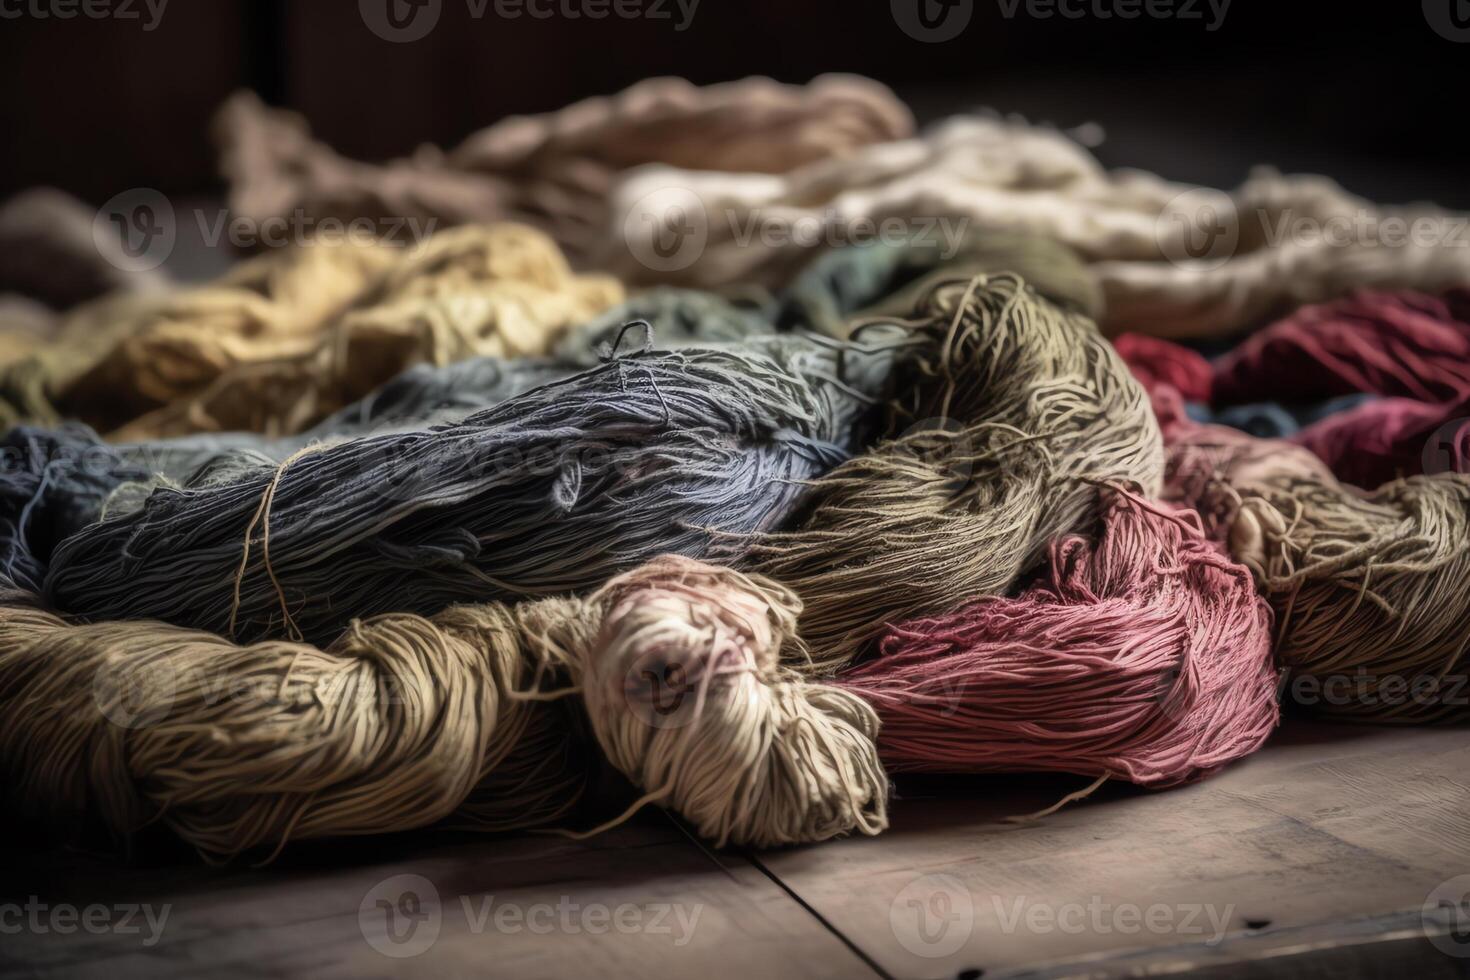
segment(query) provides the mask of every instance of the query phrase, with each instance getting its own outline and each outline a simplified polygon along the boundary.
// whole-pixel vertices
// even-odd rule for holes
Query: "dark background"
[[[888,0],[701,0],[688,30],[676,31],[677,7],[666,20],[593,20],[472,17],[466,0],[443,0],[440,21],[424,40],[390,44],[367,30],[356,0],[170,0],[155,31],[146,32],[143,0],[127,0],[140,19],[38,18],[26,11],[39,0],[0,0],[0,125],[7,137],[0,161],[0,194],[45,182],[97,203],[135,185],[188,196],[221,190],[207,127],[214,109],[236,87],[252,86],[270,102],[303,110],[317,135],[348,155],[374,160],[408,152],[424,140],[448,145],[509,113],[551,110],[583,96],[608,93],[644,77],[674,73],[703,84],[758,73],[797,83],[827,70],[864,73],[892,85],[923,119],[982,105],[1067,127],[1100,122],[1108,138],[1096,151],[1107,165],[1142,166],[1176,179],[1233,187],[1255,162],[1333,175],[1350,189],[1387,203],[1430,199],[1451,207],[1470,207],[1465,180],[1467,72],[1470,44],[1447,40],[1430,27],[1420,0],[1351,4],[1233,0],[1218,31],[1206,31],[1209,8],[1200,2],[1201,19],[1083,19],[1003,17],[1000,0],[974,0],[972,20],[958,38],[942,43],[919,43],[898,28]]]

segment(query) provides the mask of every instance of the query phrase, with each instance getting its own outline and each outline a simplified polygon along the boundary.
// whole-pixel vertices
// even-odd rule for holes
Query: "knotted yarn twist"
[[[814,841],[853,831],[876,833],[886,825],[887,784],[873,746],[877,720],[861,701],[844,692],[806,682],[778,665],[781,645],[793,641],[796,600],[776,585],[672,555],[619,577],[588,598],[452,606],[429,618],[397,613],[354,622],[327,648],[272,639],[241,647],[217,635],[148,621],[71,624],[8,585],[0,610],[0,708],[11,721],[0,734],[0,782],[17,813],[70,827],[92,816],[119,834],[160,819],[208,858],[220,860],[300,839],[389,832],[445,821],[491,829],[541,825],[566,817],[583,792],[589,765],[567,697],[582,689],[593,732],[610,760],[655,800],[673,808],[713,841],[766,845]],[[659,684],[677,675],[675,717],[658,713]]]
[[[1145,393],[1089,319],[1048,303],[1012,273],[942,283],[925,298],[912,321],[901,321],[912,341],[890,419],[890,438],[840,466],[812,487],[801,522],[790,531],[755,536],[749,566],[797,591],[805,605],[800,629],[813,657],[805,669],[828,673],[860,658],[888,622],[947,611],[978,596],[1002,594],[1041,560],[1052,537],[1084,528],[1097,517],[1098,481],[1121,481],[1155,493],[1163,467],[1159,433]]]

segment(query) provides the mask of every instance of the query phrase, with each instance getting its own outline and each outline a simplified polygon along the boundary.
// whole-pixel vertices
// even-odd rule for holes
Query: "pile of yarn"
[[[86,214],[54,197],[22,197],[0,214],[0,373],[0,798],[12,818],[73,838],[165,827],[213,861],[270,858],[295,841],[434,826],[593,832],[649,804],[667,808],[714,845],[778,846],[885,829],[892,772],[1060,772],[1162,788],[1206,777],[1263,746],[1286,707],[1355,721],[1470,722],[1463,681],[1470,632],[1470,267],[1445,237],[1395,248],[1278,237],[1281,228],[1351,210],[1447,227],[1453,214],[1369,206],[1322,178],[1255,175],[1232,195],[1103,168],[1063,132],[988,116],[955,117],[916,137],[908,110],[876,82],[829,76],[800,87],[756,79],[702,88],[663,78],[545,115],[504,120],[454,148],[377,166],[346,160],[309,136],[304,120],[237,95],[217,120],[234,211],[252,221],[291,213],[379,223],[381,238],[325,236],[248,259],[206,286],[114,275],[77,248]],[[688,262],[650,261],[674,217],[694,224],[700,246]],[[1207,254],[1196,250],[1204,206],[1219,220]],[[622,802],[595,791],[615,774],[627,784]],[[816,233],[757,235],[773,219]],[[386,226],[438,233],[397,242]]]

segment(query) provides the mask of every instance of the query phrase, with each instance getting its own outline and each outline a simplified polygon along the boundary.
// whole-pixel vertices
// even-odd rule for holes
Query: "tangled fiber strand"
[[[1411,722],[1467,720],[1463,681],[1470,625],[1470,476],[1446,473],[1395,480],[1368,492],[1341,485],[1314,454],[1286,442],[1259,440],[1227,428],[1197,425],[1182,418],[1171,392],[1155,395],[1171,456],[1166,495],[1199,510],[1212,536],[1227,544],[1232,557],[1249,567],[1277,615],[1276,656],[1294,675],[1290,695],[1318,713],[1350,720]],[[1310,678],[1313,689],[1303,693],[1300,679]]]
[[[909,110],[879,83],[855,76],[827,75],[804,86],[783,85],[762,77],[699,88],[680,78],[649,78],[614,96],[587,99],[546,115],[511,117],[473,135],[452,151],[423,146],[412,157],[378,166],[348,160],[311,138],[305,120],[296,114],[265,108],[253,94],[238,93],[222,107],[214,123],[224,176],[230,181],[230,211],[255,222],[300,213],[311,219],[411,218],[444,226],[510,219],[529,222],[549,231],[562,247],[580,256],[604,229],[607,192],[622,170],[657,161],[693,169],[775,172],[848,153],[870,144],[909,135],[914,125]]]
[[[1090,263],[1106,302],[1102,323],[1109,334],[1127,330],[1161,336],[1226,337],[1305,303],[1327,300],[1359,287],[1432,290],[1470,283],[1470,252],[1464,246],[1464,218],[1428,207],[1380,207],[1351,195],[1327,178],[1259,172],[1231,193],[1173,183],[1137,170],[1106,172],[1092,155],[1060,132],[1000,118],[954,117],[913,139],[882,143],[779,175],[710,173],[651,166],[628,174],[614,192],[613,215],[599,264],[630,281],[663,281],[713,288],[736,282],[759,282],[774,287],[789,279],[818,242],[855,241],[860,230],[895,220],[915,225],[941,218],[981,228],[1030,232],[1069,245]],[[651,269],[636,260],[663,229],[652,223],[626,222],[655,194],[686,197],[724,220],[710,222],[700,261],[670,273]],[[1411,242],[1384,244],[1369,234],[1343,245],[1328,235],[1297,234],[1304,228],[1340,222],[1384,228],[1391,219],[1417,229]],[[804,231],[793,235],[751,236],[747,230],[773,220]],[[1203,228],[1211,248],[1200,254],[1194,243]]]
[[[0,392],[23,416],[48,424],[61,415],[77,418],[118,440],[133,441],[206,431],[252,430],[274,435],[292,434],[365,395],[417,361],[442,364],[473,355],[546,355],[564,332],[623,299],[620,285],[605,276],[574,276],[550,240],[529,228],[502,225],[454,229],[406,250],[347,238],[315,243],[247,262],[213,285],[144,299],[109,299],[77,311],[61,328],[53,345],[6,369]]]
[[[587,600],[558,597],[511,607],[497,603],[450,607],[427,619],[398,613],[354,622],[326,649],[275,640],[239,647],[216,635],[148,621],[73,625],[16,594],[0,605],[0,710],[13,721],[0,731],[0,786],[15,812],[69,826],[88,813],[122,834],[159,819],[212,860],[308,838],[390,832],[443,821],[496,829],[553,823],[571,812],[588,774],[559,697],[584,689],[590,727],[611,759],[655,800],[672,807],[715,843],[784,844],[884,828],[887,787],[873,744],[877,721],[865,703],[843,691],[809,684],[778,666],[780,646],[794,641],[795,599],[775,585],[671,556],[613,580]]]
[[[943,613],[977,596],[1002,594],[1042,558],[1052,537],[1085,527],[1097,517],[1098,481],[1124,481],[1156,493],[1163,469],[1160,435],[1144,392],[1090,320],[1047,303],[1012,273],[944,284],[930,293],[911,325],[914,366],[896,386],[902,395],[890,424],[891,438],[837,468],[813,488],[793,531],[757,536],[751,543],[750,566],[792,588],[806,604],[800,627],[816,672],[834,671],[860,657],[888,622]]]
[[[10,366],[0,376],[0,393],[17,418],[52,425],[63,416],[82,420],[107,430],[178,396],[181,385],[188,391],[214,378],[244,339],[255,347],[311,333],[318,324],[348,304],[394,256],[391,250],[345,238],[241,264],[208,286],[143,295],[110,295],[75,309],[58,327],[50,344]]]
[[[783,292],[776,317],[777,327],[812,330],[845,339],[851,319],[906,316],[939,282],[1007,271],[1016,273],[1044,297],[1094,317],[1101,309],[1101,298],[1096,283],[1075,253],[1053,240],[1024,234],[968,229],[952,243],[938,235],[918,236],[900,243],[883,240],[834,249],[813,259]]]
[[[591,590],[615,574],[665,552],[708,555],[716,537],[779,528],[805,495],[805,482],[824,473],[864,443],[867,417],[885,390],[891,354],[796,335],[768,337],[760,348],[634,353],[557,384],[543,386],[452,426],[355,440],[321,448],[217,486],[181,492],[156,489],[138,511],[85,528],[55,549],[45,588],[56,607],[96,619],[156,618],[246,640],[290,634],[325,643],[353,618],[391,611],[427,614],[469,598],[505,600]]]
[[[698,291],[663,288],[645,291],[582,324],[569,328],[546,358],[480,356],[441,365],[420,364],[410,368],[374,392],[323,420],[295,441],[281,440],[293,451],[309,439],[325,439],[343,435],[361,435],[387,425],[424,425],[459,420],[478,410],[494,406],[541,385],[561,380],[603,362],[632,336],[662,350],[739,344],[771,329],[761,310],[738,307],[719,297]],[[642,324],[636,332],[629,329],[633,323]]]
[[[838,677],[836,684],[870,702],[881,719],[879,754],[890,771],[982,772],[1043,770],[1122,778],[1144,786],[1166,786],[1201,778],[1259,748],[1277,723],[1276,679],[1271,657],[1271,611],[1255,591],[1252,575],[1205,538],[1192,512],[1169,513],[1126,493],[1116,493],[1108,500],[1097,540],[1070,535],[1052,542],[1049,569],[1038,583],[1014,598],[983,598],[942,617],[903,622],[884,631],[880,657]]]

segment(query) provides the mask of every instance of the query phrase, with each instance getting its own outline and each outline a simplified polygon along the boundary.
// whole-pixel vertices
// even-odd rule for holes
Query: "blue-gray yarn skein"
[[[772,335],[733,349],[649,350],[621,357],[562,382],[538,388],[456,424],[420,431],[367,437],[308,451],[280,468],[264,467],[230,483],[203,489],[156,489],[138,511],[87,527],[56,546],[45,582],[46,596],[61,610],[95,619],[156,618],[249,641],[291,634],[326,643],[353,618],[389,611],[430,614],[450,604],[589,591],[614,574],[665,552],[711,557],[750,532],[777,529],[799,507],[809,482],[864,446],[877,404],[885,395],[892,354],[804,335]],[[243,569],[247,530],[274,486],[269,509],[255,524]]]

